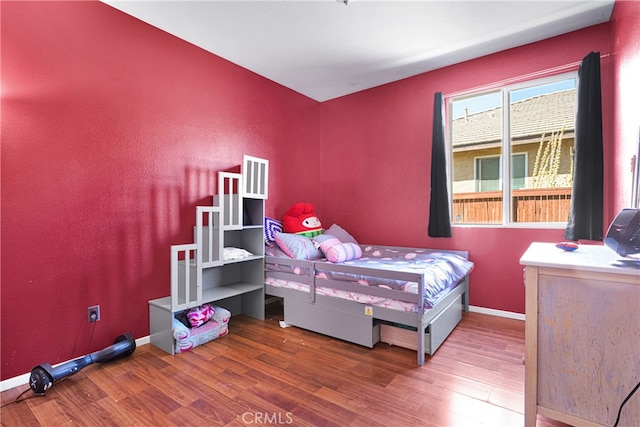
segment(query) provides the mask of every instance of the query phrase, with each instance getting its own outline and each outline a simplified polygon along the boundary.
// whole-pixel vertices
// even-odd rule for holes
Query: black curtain
[[[431,173],[431,187],[429,216],[428,235],[432,237],[452,237],[449,209],[449,202],[447,184],[445,142],[444,101],[443,93],[437,92],[434,97],[433,129],[432,144]]]
[[[601,85],[600,70],[600,52],[592,52],[583,59],[579,69],[578,96],[575,128],[574,151],[574,176],[570,210],[568,224],[565,233],[565,239],[576,241],[580,239],[595,240],[603,240],[603,151]]]

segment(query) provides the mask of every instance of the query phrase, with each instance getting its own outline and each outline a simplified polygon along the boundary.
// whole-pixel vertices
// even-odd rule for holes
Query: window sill
[[[567,223],[511,223],[507,224],[452,224],[452,227],[457,228],[485,228],[494,229],[499,228],[522,229],[552,229],[563,230],[567,228]]]

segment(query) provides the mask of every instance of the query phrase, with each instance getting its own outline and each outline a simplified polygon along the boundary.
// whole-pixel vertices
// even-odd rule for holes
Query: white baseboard
[[[28,383],[30,375],[30,373],[26,373],[0,382],[0,393],[5,391]]]
[[[150,336],[144,336],[146,337],[142,337],[135,340],[136,342],[136,347],[148,344],[150,343]]]
[[[2,392],[23,385],[28,384],[30,376],[30,372],[29,372],[0,382],[0,392]],[[136,344],[136,347],[142,346],[150,343],[150,336],[146,336],[135,340]],[[60,363],[66,363],[65,361]],[[74,358],[70,360],[75,360]]]
[[[478,313],[485,314],[513,319],[525,321],[525,316],[524,314],[512,312],[493,309],[486,308],[484,307],[470,306],[468,311]]]

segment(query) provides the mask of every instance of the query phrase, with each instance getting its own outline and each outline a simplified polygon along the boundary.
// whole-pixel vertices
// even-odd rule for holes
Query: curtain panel
[[[434,98],[431,169],[431,186],[429,216],[428,235],[431,237],[452,237],[449,208],[449,200],[447,186],[447,173],[445,143],[445,131],[444,98],[442,92],[436,92]]]
[[[582,60],[579,70],[578,95],[575,129],[574,152],[574,176],[570,210],[568,222],[565,232],[565,239],[576,241],[580,239],[595,240],[602,240],[603,236],[603,144],[600,57],[599,52],[592,52]]]

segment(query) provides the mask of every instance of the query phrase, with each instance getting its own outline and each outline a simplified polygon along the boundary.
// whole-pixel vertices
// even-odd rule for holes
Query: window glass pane
[[[526,153],[522,153],[518,154],[512,154],[512,164],[511,168],[512,180],[511,186],[512,190],[524,188],[527,170],[527,165],[526,160],[527,156]]]
[[[488,158],[480,158],[476,159],[476,191],[500,191],[500,157],[490,157]]]
[[[450,105],[451,118],[450,122],[452,157],[452,224],[501,224],[503,215],[501,162],[503,138],[502,91],[495,91],[475,96],[453,99]]]
[[[508,86],[480,94],[449,99],[451,160],[452,224],[502,224],[505,219],[510,223],[567,222],[570,205],[573,170],[573,147],[577,77],[576,72]],[[502,106],[503,98],[508,105]],[[503,180],[503,176],[509,176],[508,180]],[[509,196],[503,199],[503,192]]]
[[[573,146],[575,115],[575,78],[560,81],[530,86],[509,91],[509,116],[512,159],[511,168],[512,182],[511,180],[512,198],[510,217],[512,222],[566,222],[569,214],[573,168]]]

